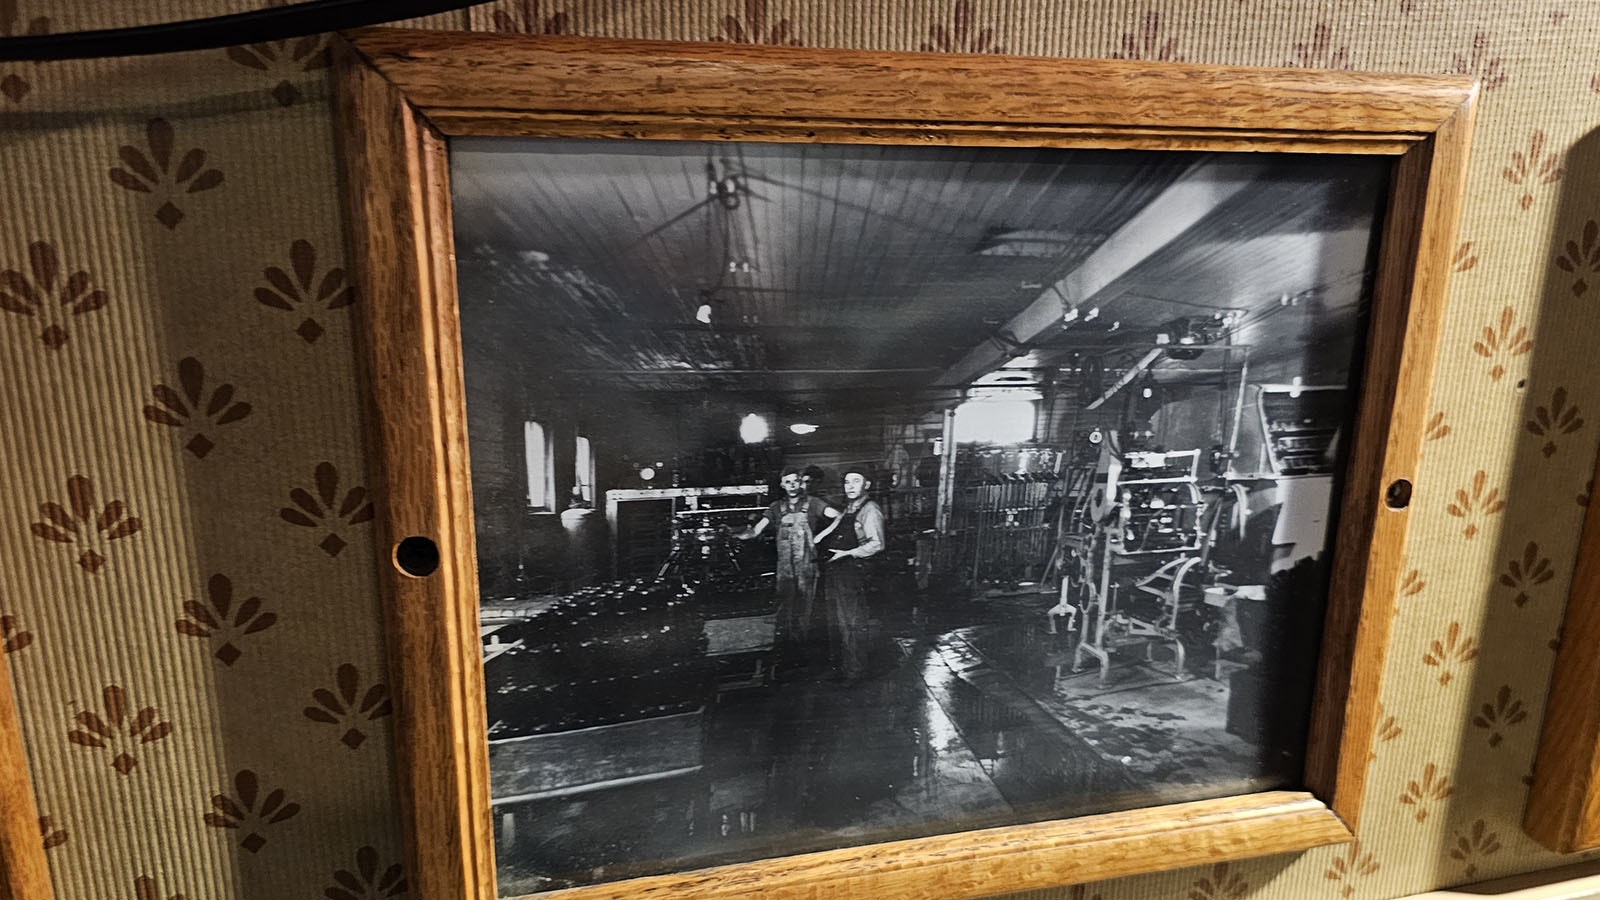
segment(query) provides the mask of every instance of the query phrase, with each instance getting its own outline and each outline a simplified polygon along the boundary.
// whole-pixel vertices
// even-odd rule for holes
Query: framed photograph
[[[382,511],[406,828],[418,893],[443,898],[744,895],[973,897],[1308,848],[1352,839],[1360,804],[1450,261],[1475,87],[1457,78],[375,30],[348,34],[340,70],[342,136],[363,309]]]
[[[1592,699],[1600,688],[1600,673],[1592,647],[1600,631],[1600,504],[1589,502],[1565,612],[1545,716],[1534,763],[1533,780],[1524,817],[1524,829],[1538,841],[1556,852],[1569,853],[1600,847],[1600,738],[1600,719]]]

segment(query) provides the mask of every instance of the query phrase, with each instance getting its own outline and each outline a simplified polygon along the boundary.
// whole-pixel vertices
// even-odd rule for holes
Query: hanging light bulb
[[[697,309],[695,317],[697,321],[703,324],[710,324],[712,320],[712,306],[708,303],[702,303]]]
[[[760,443],[766,441],[770,435],[770,426],[766,419],[754,413],[749,413],[741,421],[739,430],[741,438],[745,443]]]

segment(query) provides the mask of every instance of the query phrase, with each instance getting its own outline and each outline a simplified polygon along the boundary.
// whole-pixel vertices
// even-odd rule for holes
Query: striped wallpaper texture
[[[392,732],[352,325],[353,290],[340,204],[324,38],[314,37],[223,51],[78,63],[0,65],[0,642],[16,686],[56,892],[62,900],[406,897],[393,799]],[[1586,0],[1031,0],[696,0],[521,0],[429,19],[428,26],[624,37],[1471,74],[1484,89],[1407,566],[1384,688],[1384,716],[1357,845],[1029,894],[1054,900],[1373,900],[1572,861],[1539,849],[1518,827],[1600,431],[1600,138],[1600,5]],[[110,27],[240,11],[251,3],[0,0],[0,35]]]

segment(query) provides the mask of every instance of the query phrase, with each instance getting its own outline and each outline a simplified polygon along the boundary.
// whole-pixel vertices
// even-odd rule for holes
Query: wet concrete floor
[[[876,641],[871,675],[854,683],[831,682],[824,667],[789,673],[766,687],[726,692],[702,713],[705,738],[700,769],[680,776],[496,810],[501,893],[507,895],[845,846],[1063,817],[1282,786],[1253,747],[1223,728],[1226,689],[1221,682],[1200,677],[1179,682],[1135,660],[1112,670],[1117,677],[1102,685],[1093,673],[1062,671],[1075,636],[1048,634],[1044,617],[1025,605],[965,609],[967,625],[907,616]]]

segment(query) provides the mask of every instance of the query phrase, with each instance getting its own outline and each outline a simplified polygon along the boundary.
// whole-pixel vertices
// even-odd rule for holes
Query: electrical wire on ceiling
[[[475,5],[478,0],[310,0],[300,3],[219,16],[121,28],[24,35],[0,39],[0,62],[25,61],[48,61],[146,55],[203,50],[286,39],[444,13]]]

